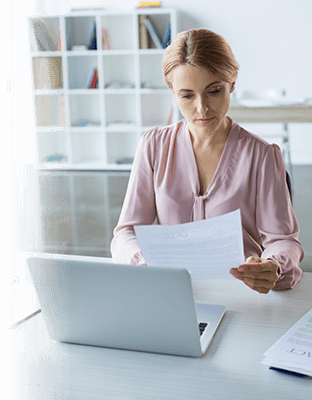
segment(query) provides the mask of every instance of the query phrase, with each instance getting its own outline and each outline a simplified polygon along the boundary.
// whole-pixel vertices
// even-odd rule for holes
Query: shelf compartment
[[[116,164],[121,166],[124,165],[131,164],[133,160],[136,151],[137,145],[137,137],[136,133],[128,132],[106,132],[106,144],[109,151],[107,156],[107,160],[108,164]]]
[[[103,29],[107,29],[108,40],[111,50],[123,50],[134,49],[133,24],[133,16],[130,14],[122,14],[118,15],[108,15],[102,16],[101,21],[102,27],[101,38],[103,34]],[[101,49],[105,50],[104,49],[101,42]]]
[[[134,55],[111,55],[109,56],[103,56],[103,66],[104,84],[104,88],[110,89],[114,89],[118,90],[135,88],[135,64]],[[107,85],[112,85],[113,83],[113,87]]]
[[[157,126],[166,126],[167,122],[172,106],[174,106],[174,99],[172,94],[168,90],[167,94],[141,94],[142,119],[142,127]]]
[[[72,150],[72,156],[73,164],[100,164],[104,165],[105,161],[105,150],[103,136],[102,132],[91,132],[86,131],[82,132],[71,132]]]
[[[66,49],[70,51],[75,51],[75,46],[87,46],[87,50],[91,44],[92,39],[94,34],[94,26],[97,30],[95,16],[85,16],[83,17],[65,17],[66,31]]]
[[[165,89],[169,90],[167,86],[163,77],[161,63],[162,65],[162,54],[150,54],[146,53],[144,54],[140,54],[140,80],[141,78],[140,86],[141,88],[152,89]]]
[[[170,21],[170,14],[163,13],[157,14],[150,13],[146,12],[142,13],[140,12],[137,17],[138,32],[139,34],[138,43],[140,44],[140,48],[141,50],[145,50],[140,40],[140,20],[142,15],[143,19],[147,18],[150,20],[158,34],[158,35],[161,40],[161,42],[163,45],[167,25]],[[155,44],[149,32],[148,35],[148,45],[149,49],[157,49],[157,46]],[[145,23],[144,26],[145,28]],[[148,33],[148,28],[147,31]]]
[[[68,149],[67,132],[49,131],[51,132],[41,132],[37,134],[38,154],[38,162],[44,164],[50,164],[55,165],[64,164],[68,163],[69,147]]]
[[[136,96],[133,94],[106,94],[105,97],[105,103],[106,125],[108,128],[112,124],[122,123],[125,124],[129,123],[129,128],[131,124],[136,124]]]
[[[69,89],[88,89],[90,85],[94,71],[94,68],[98,68],[97,63],[97,56],[68,56],[68,83]]]
[[[33,57],[32,61],[33,63],[33,81],[35,90],[50,90],[59,89],[63,88],[62,67],[62,57]]]
[[[63,95],[35,95],[36,115],[36,123],[37,127],[58,126],[66,126],[65,115],[65,100]]]
[[[30,38],[31,52],[52,52],[59,51],[59,17],[54,17],[52,18],[36,18],[30,19],[29,34]]]
[[[69,98],[71,114],[70,115],[71,122],[71,126],[76,127],[79,122],[85,121],[89,121],[94,127],[99,126],[101,121],[100,118],[100,98],[97,94],[93,94],[79,95],[70,94]]]

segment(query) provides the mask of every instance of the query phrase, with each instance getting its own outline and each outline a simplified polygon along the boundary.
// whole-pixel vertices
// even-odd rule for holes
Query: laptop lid
[[[50,337],[59,341],[124,349],[199,357],[203,352],[200,342],[197,318],[190,275],[188,271],[184,269],[112,264],[106,263],[101,264],[90,261],[77,261],[53,258],[49,259],[32,257],[28,259],[29,268],[38,296],[42,311]]]
[[[193,356],[200,356],[202,352],[199,337],[199,332],[190,275],[186,269],[136,266],[58,259],[34,258],[30,257],[27,261],[50,337],[59,341],[116,348]]]

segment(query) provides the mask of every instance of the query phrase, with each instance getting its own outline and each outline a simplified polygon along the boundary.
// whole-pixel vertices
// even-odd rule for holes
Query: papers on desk
[[[305,375],[312,376],[312,308],[294,325],[270,348],[264,354],[265,358],[263,359],[262,363],[272,367]]]
[[[241,218],[240,209],[221,216],[199,221],[175,225],[161,225],[135,226],[134,228],[139,245],[147,265],[184,268],[188,269],[191,273],[193,278],[206,278],[215,279],[224,278],[231,279],[232,277],[229,271],[232,267],[237,267],[245,262],[244,257]]]

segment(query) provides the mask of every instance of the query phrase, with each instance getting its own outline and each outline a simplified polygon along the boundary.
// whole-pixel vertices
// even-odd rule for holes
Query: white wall
[[[162,0],[162,7],[174,7],[179,10],[179,18],[178,27],[179,31],[195,28],[205,28],[210,29],[222,35],[230,45],[240,66],[240,71],[237,83],[237,94],[247,91],[261,91],[269,89],[274,89],[278,91],[286,90],[287,95],[291,97],[312,98],[312,81],[311,77],[312,63],[312,0],[306,0],[171,0]],[[291,154],[293,164],[312,164],[312,131],[312,124],[290,124]],[[69,0],[71,7],[92,6],[102,6],[106,8],[120,10],[130,10],[140,2],[135,0],[124,1],[118,0]],[[254,125],[251,129],[256,133],[261,133],[267,126]],[[268,128],[278,132],[282,129],[282,125],[276,125]],[[55,4],[55,0],[46,0]]]
[[[163,0],[163,6],[172,6],[181,10],[180,26],[181,30],[201,27],[210,29],[222,35],[230,44],[240,66],[239,88],[249,90],[262,90],[267,88],[286,89],[288,95],[297,96],[312,97],[312,81],[311,77],[312,57],[312,2],[308,0],[263,0],[259,1],[245,0]]]

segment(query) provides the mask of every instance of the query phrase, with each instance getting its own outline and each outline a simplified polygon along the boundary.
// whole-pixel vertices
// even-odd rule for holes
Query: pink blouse
[[[271,145],[232,122],[232,127],[214,176],[204,195],[200,195],[200,186],[197,167],[188,128],[188,121],[184,119],[167,127],[150,129],[140,140],[134,161],[123,206],[111,245],[111,251],[114,262],[124,264],[138,264],[144,260],[134,233],[134,226],[152,224],[157,219],[158,224],[178,224],[210,218],[230,212],[240,208],[241,212],[245,258],[253,256],[276,260],[282,272],[274,289],[290,289],[298,283],[302,275],[299,263],[303,258],[303,248],[298,240],[299,228],[292,206],[286,182],[284,160],[279,147],[275,144]]]

